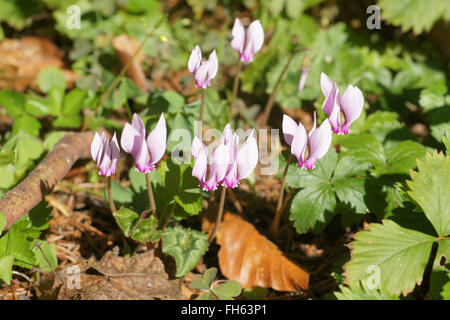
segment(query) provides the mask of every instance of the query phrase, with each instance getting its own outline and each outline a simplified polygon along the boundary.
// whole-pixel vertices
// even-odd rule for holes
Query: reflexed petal
[[[322,110],[329,116],[331,115],[335,108],[339,108],[337,97],[339,93],[337,86],[333,83],[333,84],[329,92],[325,97],[325,99],[322,106]]]
[[[101,160],[101,156],[103,148],[102,140],[99,134],[96,132],[93,140],[91,144],[91,155],[94,161],[98,163],[99,160]]]
[[[259,51],[264,43],[264,31],[261,24],[259,20],[255,20],[249,25],[247,32],[247,36],[245,48],[241,60],[248,62],[251,62],[255,53]]]
[[[153,164],[157,163],[163,156],[165,152],[166,148],[167,133],[166,124],[164,116],[164,113],[162,113],[156,126],[154,129],[149,135],[147,139],[147,143],[148,149],[150,153],[150,163]]]
[[[195,159],[200,156],[200,153],[204,150],[202,149],[206,149],[206,148],[199,138],[196,136],[195,136],[192,143],[191,148],[191,153],[194,158]]]
[[[208,77],[207,81],[209,82],[216,76],[218,69],[218,62],[217,55],[215,50],[213,50],[213,51],[210,55],[208,61],[210,62],[208,66]]]
[[[126,123],[121,136],[121,145],[123,150],[128,153],[132,154],[133,156],[137,154],[142,145],[142,140],[144,140],[145,139],[139,131],[134,127],[128,123]]]
[[[356,120],[361,114],[363,108],[364,102],[364,98],[362,93],[360,89],[356,87],[349,85],[341,98],[341,106],[345,115],[345,122],[343,126],[343,133],[349,133],[349,128],[352,122]]]
[[[330,124],[327,118],[319,128],[314,131],[309,139],[310,153],[307,158],[305,162],[306,162],[306,168],[309,169],[313,168],[315,164],[315,161],[323,157],[328,151],[330,147],[332,138],[332,134]]]
[[[282,125],[282,129],[284,136],[285,140],[290,146],[297,130],[298,125],[297,124],[293,119],[288,116],[284,114],[283,117]]]
[[[142,120],[136,112],[133,116],[132,121],[132,125],[137,131],[142,132],[145,137],[145,126]]]
[[[239,180],[247,178],[251,174],[255,168],[258,162],[258,149],[256,140],[252,131],[251,135],[248,138],[242,147],[238,152],[236,157],[237,169],[237,179]]]
[[[245,43],[245,30],[243,25],[240,19],[236,18],[235,21],[232,31],[232,34],[233,38],[231,42],[231,44],[232,48],[236,50],[242,55]]]
[[[227,124],[223,130],[223,132],[221,136],[220,142],[224,144],[229,144],[233,137],[233,132],[230,124]]]
[[[211,155],[211,161],[210,165],[211,171],[211,176],[214,176],[215,182],[216,183],[218,183],[223,180],[227,172],[228,167],[229,163],[229,153],[227,148],[224,144],[220,144],[213,152]]]
[[[114,133],[113,137],[110,143],[111,153],[111,159],[110,168],[111,174],[115,174],[115,171],[118,160],[120,156],[120,150],[116,135],[116,133]]]
[[[303,89],[305,85],[308,73],[309,73],[310,68],[308,67],[302,67],[301,75],[299,81],[298,90],[300,93]]]
[[[321,89],[324,96],[327,97],[330,93],[333,87],[336,85],[326,74],[322,72],[321,74],[320,83]]]
[[[228,188],[233,188],[237,186],[239,182],[239,180],[237,177],[237,163],[235,160],[232,165],[224,179],[222,185],[226,186]]]
[[[306,131],[304,127],[300,122],[299,125],[298,125],[292,141],[291,148],[291,154],[292,154],[298,159],[298,163],[304,162],[303,161],[303,159],[304,153],[306,149],[307,143],[307,139],[308,139]]]
[[[194,138],[194,142],[196,138],[200,144],[197,144],[198,148],[196,155],[195,157],[194,155],[195,162],[192,171],[192,176],[196,177],[200,182],[204,182],[207,171],[207,151],[206,147],[200,142],[200,140],[196,137]]]
[[[199,66],[200,66],[202,59],[202,55],[200,47],[197,45],[196,45],[191,54],[188,63],[188,68],[191,73],[195,73]]]

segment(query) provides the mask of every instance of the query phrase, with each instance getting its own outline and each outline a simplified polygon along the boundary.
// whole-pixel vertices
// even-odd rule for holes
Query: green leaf
[[[8,255],[0,258],[0,280],[1,280],[8,285],[12,284],[11,283],[12,275],[12,267],[14,262],[14,258],[12,255]]]
[[[52,122],[52,125],[57,128],[79,128],[81,125],[81,118],[78,114],[73,116],[63,116],[59,117]]]
[[[342,292],[335,292],[334,294],[338,300],[399,300],[399,296],[389,294],[388,290],[382,289],[368,289],[366,285],[358,283],[350,287],[342,286],[338,287]]]
[[[57,258],[56,254],[57,254],[54,244],[49,244],[45,241],[37,241],[41,247],[42,251],[37,247],[35,246],[33,249],[34,254],[35,252],[36,258],[36,262],[39,267],[44,270],[48,272],[54,271],[56,269],[57,265]]]
[[[24,114],[25,106],[25,95],[21,93],[15,91],[7,90],[2,90],[0,93],[0,105],[5,108],[9,115],[13,118],[17,118]]]
[[[47,151],[51,150],[59,141],[60,139],[64,137],[67,133],[66,131],[53,131],[45,135],[44,144],[44,149]]]
[[[0,166],[8,165],[9,164],[14,162],[15,160],[15,153],[11,151],[5,150],[0,150]]]
[[[239,282],[235,280],[230,280],[232,281],[228,281],[221,285],[216,288],[212,289],[211,291],[222,300],[232,300],[232,298],[240,295],[242,290],[242,286]]]
[[[289,220],[294,221],[294,225],[298,233],[306,233],[311,227],[318,231],[322,229],[331,219],[334,215],[334,211],[336,203],[336,199],[333,191],[331,185],[324,183],[307,187],[296,194],[292,202],[290,210],[290,215]]]
[[[7,220],[5,214],[2,214],[4,213],[0,211],[0,236],[6,226]]]
[[[203,276],[203,278],[208,285],[208,289],[209,288],[216,277],[217,275],[217,268],[213,267],[206,270]]]
[[[60,115],[63,102],[64,98],[64,91],[61,87],[57,86],[52,86],[48,95],[51,102],[51,106],[49,110],[50,114],[54,116],[58,116]]]
[[[14,165],[10,164],[5,166],[0,166],[0,188],[4,189],[8,189],[13,186],[16,181],[15,174],[15,170]]]
[[[28,95],[26,99],[25,106],[25,108],[26,112],[33,116],[39,117],[44,116],[51,114],[55,107],[54,102],[48,99],[38,96],[32,95]]]
[[[149,217],[140,221],[138,226],[136,228],[132,237],[135,240],[143,242],[155,242],[159,241],[163,233],[161,230],[157,230],[158,224],[158,220],[153,215]]]
[[[64,99],[62,111],[62,115],[69,117],[75,115],[79,114],[82,109],[84,105],[84,101],[86,97],[87,93],[85,90],[76,89],[72,89],[64,98]]]
[[[207,270],[206,270],[203,276],[204,277],[197,278],[193,280],[189,287],[192,289],[194,289],[209,290],[213,280],[214,280],[217,274],[217,268],[212,267]]]
[[[52,218],[51,211],[52,213],[52,207],[48,205],[48,202],[44,201],[42,201],[32,209],[30,210],[28,215],[31,222],[31,225],[35,228],[39,230],[43,230],[48,228],[49,227],[48,223]]]
[[[365,178],[361,177],[347,177],[345,178],[341,178],[333,182],[333,189],[340,201],[344,202],[351,205],[355,209],[356,213],[364,214],[370,212],[365,202],[365,197],[367,196],[365,188]]]
[[[36,119],[28,115],[23,115],[23,116],[14,120],[12,133],[17,135],[20,131],[21,132],[28,134],[31,136],[38,136],[41,128],[41,122]]]
[[[121,207],[120,209],[113,213],[113,215],[123,232],[126,237],[129,237],[131,232],[132,228],[139,217],[139,214],[132,210],[125,207]]]
[[[17,155],[17,164],[21,165],[26,163],[29,160],[33,160],[37,159],[42,155],[43,151],[43,146],[41,141],[35,138],[23,133],[19,133],[11,138],[3,147],[7,150],[14,151]]]
[[[384,151],[383,147],[381,143],[374,135],[367,133],[363,133],[361,134],[354,134],[350,135],[340,136],[338,140],[342,148],[342,150],[346,155],[355,157],[359,159],[364,162],[369,162],[375,167],[381,166],[385,167],[385,158]]]
[[[211,292],[207,292],[197,297],[196,300],[212,300],[212,296]]]
[[[440,240],[438,243],[438,248],[436,254],[430,279],[430,288],[429,292],[434,299],[443,299],[442,292],[445,286],[450,280],[449,276],[450,274],[450,264],[447,262],[450,257],[450,239]]]
[[[59,68],[50,66],[51,67],[47,67],[40,72],[37,78],[37,82],[40,90],[45,93],[49,93],[53,86],[58,86],[65,91],[66,87],[66,82],[64,74]]]
[[[248,300],[263,300],[266,298],[268,291],[268,289],[266,288],[255,287],[251,289],[244,289],[243,294],[244,298]]]
[[[208,249],[208,238],[205,233],[198,231],[184,228],[180,226],[168,228],[164,231],[164,240],[162,250],[165,253],[174,257],[176,262],[177,268],[176,277],[183,277],[195,266]]]
[[[361,281],[369,281],[374,279],[379,288],[388,292],[392,295],[406,294],[412,291],[417,283],[421,283],[426,266],[428,262],[431,251],[432,245],[436,238],[419,232],[401,227],[391,220],[382,220],[383,224],[371,223],[368,231],[358,232],[355,236],[355,240],[351,245],[351,254],[352,258],[344,267],[347,280],[350,286],[356,285]],[[379,275],[379,283],[376,279]]]
[[[416,163],[416,159],[422,159],[425,155],[425,147],[417,142],[409,141],[404,141],[397,144],[387,155],[387,169],[388,173],[409,173],[410,169],[415,167]]]
[[[424,31],[429,31],[435,22],[444,14],[445,10],[448,10],[448,1],[444,0],[399,0],[395,1],[385,0],[380,0],[377,4],[381,7],[382,17],[395,25],[401,26],[403,31],[407,31],[411,29],[416,33],[420,33]]]
[[[407,181],[407,184],[411,190],[407,193],[419,204],[434,227],[439,236],[446,236],[450,234],[450,178],[450,158],[441,153],[434,153],[435,154],[427,154],[424,161],[417,160],[418,171],[411,171],[411,181]]]
[[[442,296],[444,300],[450,300],[450,273],[448,276],[448,281],[444,287],[443,288],[442,293],[441,291],[441,296]]]

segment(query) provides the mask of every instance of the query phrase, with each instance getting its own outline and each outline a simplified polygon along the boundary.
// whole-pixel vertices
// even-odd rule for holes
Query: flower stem
[[[152,213],[156,218],[156,206],[151,184],[150,177],[150,173],[146,173],[145,175],[146,179],[147,189],[150,206]]]
[[[107,190],[109,206],[112,214],[113,213],[116,212],[116,209],[112,195],[111,180],[111,176],[108,176],[107,179]]]
[[[276,82],[272,92],[267,102],[263,113],[260,119],[259,118],[260,128],[262,128],[266,127],[268,119],[275,101],[275,96],[282,79],[287,71],[290,64],[295,56],[300,52],[304,50],[306,50],[306,48],[302,47],[294,51],[288,60]]]
[[[200,113],[199,120],[201,124],[203,120],[204,111],[205,101],[205,89],[202,89],[201,94],[201,100]],[[201,136],[201,133],[200,134]]]
[[[229,111],[228,113],[229,117],[229,121],[231,124],[232,120],[232,116],[234,112],[235,105],[238,93],[240,76],[242,66],[242,62],[239,58],[238,69],[237,73],[234,79],[232,95],[232,98]]]
[[[276,211],[274,219],[271,224],[269,229],[269,233],[270,233],[272,237],[276,238],[278,234],[279,228],[279,224],[283,210],[282,211],[283,205],[283,201],[285,182],[290,163],[294,155],[290,154],[286,164],[281,182],[281,185],[280,192],[276,208]]]
[[[214,230],[209,240],[209,243],[211,243],[214,239],[216,235],[217,231],[219,227],[220,221],[221,223],[223,213],[225,200],[226,192],[227,187],[222,186],[220,201],[219,205],[219,209]]]

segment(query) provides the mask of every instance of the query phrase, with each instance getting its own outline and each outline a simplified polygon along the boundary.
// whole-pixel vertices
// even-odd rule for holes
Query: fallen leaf
[[[80,76],[72,71],[67,69],[63,69],[64,65],[62,58],[64,54],[60,51],[56,45],[46,38],[29,36],[18,39],[4,39],[0,44],[0,70],[2,71],[0,75],[0,89],[10,89],[22,92],[29,88],[35,91],[39,91],[36,80],[37,76],[41,70],[49,66],[61,68],[64,73],[67,83],[68,88],[72,87],[74,83]]]
[[[136,83],[140,89],[144,91],[148,91],[148,86],[145,74],[142,68],[142,63],[144,59],[144,55],[141,49],[135,56],[136,51],[140,48],[140,43],[135,39],[125,34],[116,37],[112,40],[112,44],[118,55],[120,59],[122,66],[124,66],[128,63],[131,58],[132,60],[125,74]]]
[[[243,288],[261,287],[262,288],[272,288],[279,291],[296,291],[308,289],[309,273],[307,272],[285,257],[278,247],[258,232],[254,226],[237,216],[231,213],[226,213],[217,233],[217,242],[221,247],[218,254],[220,268],[223,275],[229,279],[236,280],[240,282]]]

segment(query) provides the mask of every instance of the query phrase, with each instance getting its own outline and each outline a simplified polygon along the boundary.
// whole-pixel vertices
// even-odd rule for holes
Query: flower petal
[[[213,50],[208,59],[208,60],[210,63],[208,66],[208,80],[206,81],[210,82],[216,75],[218,70],[218,62],[217,55],[215,50]]]
[[[256,140],[252,130],[252,132],[245,142],[244,144],[238,152],[236,157],[237,169],[237,179],[239,180],[247,178],[251,174],[255,168],[258,162],[258,149]]]
[[[233,132],[230,124],[227,124],[224,128],[221,137],[220,142],[224,144],[227,144],[231,142],[233,138]]]
[[[150,155],[150,164],[156,164],[163,156],[166,150],[166,146],[167,134],[166,124],[164,116],[164,113],[162,113],[156,126],[153,130],[148,136],[147,140],[147,144]]]
[[[223,180],[227,172],[228,167],[229,163],[229,155],[228,148],[224,144],[220,144],[216,148],[211,155],[211,161],[210,165],[211,171],[211,175],[214,176],[215,182],[216,184]]]
[[[321,126],[312,133],[309,139],[310,153],[307,158],[305,162],[307,169],[312,169],[315,165],[315,161],[323,157],[327,153],[329,149],[331,144],[332,136],[331,127],[327,118],[321,125]]]
[[[291,154],[293,154],[297,159],[299,164],[303,162],[304,154],[307,144],[307,135],[306,131],[304,127],[300,122],[298,125],[291,144]]]
[[[251,62],[253,59],[253,55],[260,50],[264,43],[264,31],[261,24],[259,20],[255,20],[249,25],[247,32],[247,36],[245,48],[241,60],[248,62]]]
[[[97,132],[96,132],[93,140],[91,144],[91,155],[94,161],[98,163],[99,160],[101,160],[102,151],[103,147],[102,140],[103,140]]]
[[[304,87],[306,82],[307,76],[310,70],[310,67],[302,67],[301,71],[301,75],[299,80],[298,91],[300,92],[302,91]]]
[[[343,133],[349,133],[349,128],[352,122],[359,118],[361,114],[364,104],[364,98],[362,93],[360,89],[356,87],[349,85],[341,98],[341,106],[345,115],[345,122],[343,125]]]
[[[197,70],[195,74],[195,78],[197,87],[202,88],[208,88],[210,85],[208,72],[210,71],[211,66],[211,62],[212,61],[208,60],[204,62],[203,62]]]
[[[288,116],[284,114],[283,117],[282,125],[282,129],[284,136],[285,140],[290,146],[297,130],[298,125],[297,124],[293,119]]]
[[[191,151],[195,149],[195,155],[193,154],[195,161],[192,171],[192,176],[196,177],[201,183],[205,181],[205,177],[207,172],[207,149],[201,141],[196,137],[194,137],[194,138]]]
[[[191,53],[188,63],[188,68],[190,72],[194,74],[200,65],[202,60],[202,55],[200,47],[197,44]]]
[[[238,54],[242,54],[243,52],[244,47],[245,43],[245,30],[243,25],[240,19],[236,18],[234,24],[232,31],[232,34],[233,38],[231,42],[231,47],[240,53]]]
[[[109,169],[110,169],[111,174],[115,174],[115,171],[119,157],[120,157],[120,150],[116,135],[116,133],[114,133],[113,137],[110,143],[111,155],[111,161]]]
[[[335,82],[330,79],[326,74],[322,72],[321,74],[320,83],[321,89],[324,96],[327,97],[330,93],[332,89],[335,85]]]
[[[140,132],[143,132],[144,137],[145,135],[145,126],[142,120],[137,113],[134,113],[132,119],[132,126],[137,130]]]

